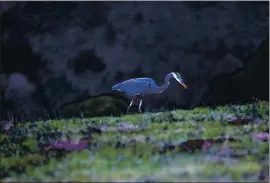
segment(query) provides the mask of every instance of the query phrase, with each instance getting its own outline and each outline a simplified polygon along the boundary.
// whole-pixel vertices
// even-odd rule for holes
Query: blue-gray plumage
[[[142,98],[143,96],[148,95],[157,94],[161,93],[166,90],[170,83],[169,81],[172,77],[173,78],[177,81],[185,88],[187,88],[182,79],[182,78],[179,73],[175,72],[170,72],[165,78],[165,84],[160,87],[158,87],[154,80],[150,78],[136,78],[125,81],[117,84],[112,87],[112,91],[113,90],[125,93],[125,94],[133,96],[133,97],[128,108],[127,107],[127,112],[132,105],[137,96],[141,97],[139,107],[138,109],[140,113],[141,112]]]

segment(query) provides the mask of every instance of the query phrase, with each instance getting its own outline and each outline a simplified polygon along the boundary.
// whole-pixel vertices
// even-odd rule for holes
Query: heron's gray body
[[[128,95],[135,96],[133,95],[142,96],[154,94],[156,88],[158,88],[158,87],[154,80],[150,78],[133,78],[135,79],[130,79],[114,86],[112,89],[116,88],[117,91],[123,92]]]

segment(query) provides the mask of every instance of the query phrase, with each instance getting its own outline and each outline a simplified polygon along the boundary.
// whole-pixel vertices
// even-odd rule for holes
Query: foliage
[[[159,181],[255,181],[268,179],[269,165],[269,133],[268,125],[269,115],[269,103],[260,101],[255,104],[231,106],[222,106],[212,109],[205,107],[196,108],[192,110],[178,110],[159,113],[148,113],[133,115],[124,115],[120,117],[100,117],[79,119],[75,118],[69,119],[28,122],[18,124],[9,130],[1,133],[0,145],[1,165],[1,181],[83,181],[130,181],[141,182],[150,181],[154,182]],[[258,134],[267,134],[268,138],[260,139]]]
[[[79,116],[83,115],[85,117],[109,115],[119,115],[123,113],[124,110],[125,112],[128,105],[126,101],[122,99],[115,97],[109,96],[103,95],[105,96],[100,96],[91,98],[80,102],[76,102],[69,104],[65,105],[61,108],[61,112],[63,116],[63,117],[67,117],[69,118],[75,116]]]

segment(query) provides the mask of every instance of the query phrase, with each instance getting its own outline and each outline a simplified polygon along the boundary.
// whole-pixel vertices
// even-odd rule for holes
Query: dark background
[[[1,62],[0,66],[1,108],[1,119],[8,119],[7,111],[11,112],[19,120],[33,120],[46,117],[55,117],[58,110],[65,104],[106,95],[116,99],[128,102],[124,96],[111,93],[111,87],[118,82],[135,77],[151,77],[161,86],[167,73],[173,71],[180,72],[189,90],[185,90],[176,83],[172,81],[167,91],[160,95],[146,98],[144,105],[151,109],[191,108],[200,105],[218,105],[236,103],[252,102],[253,97],[263,100],[269,100],[269,2],[5,2],[1,1]],[[98,114],[108,116],[108,113]]]

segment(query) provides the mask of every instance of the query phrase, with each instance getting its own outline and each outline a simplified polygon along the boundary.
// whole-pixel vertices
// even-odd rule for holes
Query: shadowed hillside
[[[259,48],[255,51],[253,55],[246,60],[245,65],[243,69],[239,69],[234,75],[225,74],[221,76],[215,78],[210,85],[210,92],[208,93],[204,103],[213,105],[214,104],[222,105],[230,103],[238,103],[251,102],[256,98],[261,100],[265,100],[269,101],[269,37],[263,41]]]

